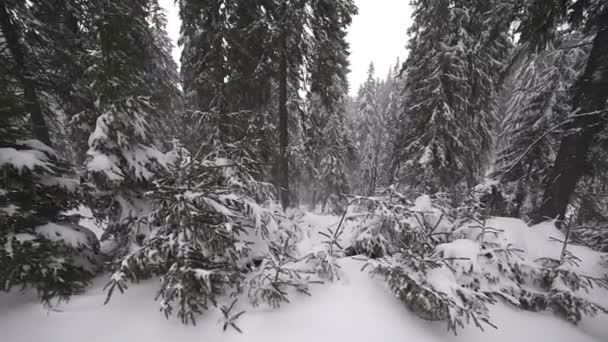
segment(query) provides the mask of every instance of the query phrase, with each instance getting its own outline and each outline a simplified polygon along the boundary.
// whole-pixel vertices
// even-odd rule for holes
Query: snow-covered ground
[[[290,297],[291,302],[278,309],[254,308],[244,304],[235,311],[247,310],[236,322],[243,331],[243,335],[230,328],[223,332],[220,310],[212,310],[198,319],[197,326],[184,326],[175,318],[165,319],[154,300],[158,284],[156,279],[133,285],[124,295],[117,295],[105,306],[103,286],[107,279],[99,277],[87,292],[50,311],[42,307],[31,293],[0,294],[0,342],[83,342],[178,341],[182,342],[207,341],[220,342],[253,341],[276,342],[293,341],[349,341],[412,341],[419,342],[442,341],[484,342],[569,341],[608,341],[608,316],[604,315],[584,320],[580,326],[576,326],[550,314],[520,311],[502,304],[493,306],[491,318],[499,329],[488,328],[485,333],[470,325],[456,336],[446,330],[446,323],[424,321],[413,314],[392,294],[381,279],[370,277],[367,272],[360,272],[362,262],[352,258],[344,258],[339,261],[343,271],[341,279],[332,283],[312,287],[312,296],[294,295]],[[314,233],[336,223],[340,218],[307,213],[302,219],[304,227],[310,226],[312,234],[299,245],[300,249],[314,249],[319,240]],[[603,297],[604,306],[608,301]]]

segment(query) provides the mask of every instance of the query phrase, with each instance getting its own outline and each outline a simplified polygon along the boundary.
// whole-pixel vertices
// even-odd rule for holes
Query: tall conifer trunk
[[[287,87],[287,73],[288,69],[286,52],[287,50],[285,33],[281,33],[280,42],[279,81],[279,122],[280,144],[279,167],[279,176],[280,198],[283,209],[286,209],[289,205],[289,165],[288,146],[289,142],[288,131]]]
[[[604,10],[598,21],[602,25],[593,41],[593,45],[583,74],[574,85],[573,109],[577,110],[575,117],[569,127],[572,132],[563,138],[552,170],[547,181],[542,204],[536,219],[537,223],[546,219],[564,219],[570,198],[574,191],[577,183],[587,168],[586,158],[595,138],[605,127],[605,117],[607,113],[601,112],[607,109],[606,102],[608,98],[608,10]]]
[[[32,128],[32,132],[35,138],[51,147],[50,134],[39,102],[35,85],[30,74],[33,71],[28,69],[25,63],[25,53],[21,44],[18,29],[11,19],[5,2],[3,0],[0,4],[0,27],[6,40],[7,46],[15,62],[16,66],[20,71],[17,76],[23,88],[25,111],[30,114],[30,123]]]

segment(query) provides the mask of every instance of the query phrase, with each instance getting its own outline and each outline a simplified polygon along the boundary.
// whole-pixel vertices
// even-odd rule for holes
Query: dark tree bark
[[[280,39],[280,43],[279,80],[279,129],[280,133],[279,142],[280,146],[279,161],[279,176],[280,198],[282,206],[284,210],[289,206],[289,165],[288,146],[289,142],[288,129],[287,89],[288,84],[287,80],[288,64],[287,66],[286,35],[283,33]]]
[[[51,146],[50,134],[38,99],[35,83],[31,78],[31,74],[32,70],[27,69],[25,51],[21,45],[19,29],[12,20],[7,8],[5,1],[0,1],[0,28],[6,41],[7,46],[18,70],[15,75],[23,87],[24,105],[26,112],[30,114],[30,121],[34,137],[49,146]]]
[[[578,115],[574,117],[568,128],[571,133],[563,138],[552,170],[547,180],[542,204],[536,218],[537,222],[549,219],[564,219],[570,198],[574,191],[577,183],[587,168],[587,156],[595,138],[605,127],[606,107],[608,96],[608,10],[604,10],[597,21],[602,25],[593,41],[593,45],[583,74],[574,85],[573,107]]]

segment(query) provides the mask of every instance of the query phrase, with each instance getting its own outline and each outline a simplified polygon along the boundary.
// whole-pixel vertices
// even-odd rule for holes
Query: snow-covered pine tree
[[[116,290],[124,293],[129,283],[160,275],[160,288],[158,295],[162,311],[167,317],[175,312],[184,324],[195,323],[196,317],[227,299],[246,297],[254,305],[265,303],[274,307],[287,302],[292,291],[308,293],[309,284],[323,278],[332,277],[336,269],[330,254],[319,252],[304,256],[296,256],[296,244],[300,230],[284,215],[277,203],[274,187],[267,183],[257,181],[247,170],[247,166],[215,154],[197,160],[183,147],[177,145],[167,156],[167,173],[156,178],[153,189],[145,193],[153,209],[141,224],[152,232],[142,239],[139,247],[126,255],[113,274],[108,285],[108,301]]]
[[[536,216],[536,221],[558,217],[561,221],[565,218],[569,204],[580,180],[584,175],[584,170],[588,168],[588,157],[595,146],[594,142],[598,139],[605,130],[604,119],[603,115],[594,115],[589,113],[602,113],[606,110],[608,70],[608,27],[606,23],[608,19],[608,6],[605,2],[593,1],[582,3],[571,1],[556,9],[556,20],[549,25],[551,32],[559,31],[560,19],[568,26],[595,34],[591,43],[590,51],[583,71],[572,86],[572,100],[571,105],[574,110],[578,111],[566,125],[567,132],[562,139],[552,168],[546,180],[542,203]],[[532,18],[538,18],[538,13],[532,13]]]
[[[84,70],[78,62],[81,50],[77,48],[77,33],[78,28],[75,22],[79,9],[75,1],[46,1],[27,4],[12,5],[15,15],[15,19],[21,23],[24,33],[23,37],[24,54],[29,57],[22,70],[29,74],[29,78],[35,85],[36,95],[52,146],[60,153],[71,158],[75,158],[73,144],[69,143],[67,138],[69,130],[67,126],[71,115],[78,111],[77,107],[86,101],[78,90],[80,84],[78,78],[82,78]]]
[[[278,112],[279,148],[277,155],[277,164],[276,183],[279,189],[281,203],[284,209],[290,206],[291,199],[290,194],[290,165],[289,158],[291,153],[290,144],[289,124],[293,107],[288,106],[288,102],[295,103],[295,99],[299,98],[299,92],[305,77],[305,71],[304,67],[307,59],[314,50],[307,31],[307,25],[312,17],[306,1],[294,0],[292,1],[280,1],[274,2],[265,10],[269,11],[272,22],[278,29],[274,41],[273,47],[275,51],[278,68],[276,75],[278,98],[277,106]]]
[[[181,73],[184,90],[185,100],[187,108],[205,111],[216,109],[221,112],[224,105],[223,88],[224,79],[227,75],[224,59],[226,47],[224,41],[226,37],[228,11],[233,7],[223,5],[224,1],[218,1],[214,0],[206,2],[183,0],[180,4],[180,17],[182,22],[180,43],[183,47],[181,59]]]
[[[163,10],[157,1],[152,1],[149,5],[150,28],[151,32],[150,61],[145,63],[146,71],[145,70],[146,83],[154,85],[150,97],[154,107],[148,122],[154,134],[152,138],[155,146],[166,151],[171,148],[172,139],[184,136],[184,127],[188,125],[189,119],[185,114],[183,107],[182,93],[179,87],[180,81],[177,65],[172,56],[173,45],[166,31],[167,19]]]
[[[186,145],[193,150],[198,150],[202,146],[202,154],[212,153],[214,147],[208,144],[208,136],[215,133],[215,146],[221,145],[226,148],[244,139],[252,143],[251,134],[255,135],[257,142],[257,150],[250,155],[257,163],[269,165],[274,161],[278,140],[274,134],[264,133],[276,126],[276,118],[270,115],[271,111],[276,110],[276,81],[277,59],[273,50],[272,43],[276,33],[271,25],[272,21],[265,9],[266,2],[256,1],[226,3],[222,1],[211,1],[203,4],[199,1],[182,0],[180,4],[180,16],[182,20],[182,34],[179,42],[183,46],[181,71],[184,86],[185,106],[188,112],[193,114],[197,120],[206,121],[206,125],[198,126],[189,134],[191,142]],[[259,173],[267,180],[271,180],[270,172]],[[246,138],[242,135],[246,132],[250,135]]]
[[[49,122],[61,122],[62,102],[58,99],[65,99],[69,88],[65,86],[66,65],[60,62],[60,55],[69,60],[75,54],[63,40],[58,39],[65,31],[65,27],[57,23],[67,19],[69,13],[61,13],[59,19],[50,3],[27,3],[16,1],[7,1],[0,4],[0,39],[2,47],[0,58],[3,68],[0,77],[0,99],[2,103],[0,111],[0,280],[4,291],[19,288],[33,287],[43,302],[49,304],[53,298],[64,299],[82,290],[99,268],[98,245],[97,237],[90,231],[73,223],[66,211],[77,208],[82,198],[80,183],[71,165],[54,149],[49,146],[54,142],[65,147],[56,131],[51,135]],[[55,22],[47,20],[53,15]]]
[[[13,116],[0,122],[0,170],[2,174],[0,186],[0,272],[1,290],[8,291],[18,288],[34,288],[42,302],[49,305],[53,299],[67,299],[72,295],[81,291],[100,268],[99,245],[98,239],[91,231],[74,223],[66,212],[77,208],[81,197],[79,180],[72,170],[71,165],[61,158],[56,151],[39,141],[28,137],[30,133],[19,127],[19,116]]]
[[[361,165],[359,171],[358,182],[359,192],[369,195],[374,194],[377,188],[389,186],[392,181],[391,170],[391,158],[392,148],[386,148],[397,136],[395,127],[400,106],[398,102],[401,96],[399,76],[396,70],[391,69],[384,80],[375,79],[373,64],[369,65],[367,81],[360,88],[357,100],[357,110],[354,116],[354,120],[358,153]]]
[[[247,293],[254,305],[263,301],[273,305],[286,301],[288,288],[306,292],[307,275],[329,269],[327,256],[307,255],[303,268],[294,264],[295,229],[276,206],[273,186],[258,181],[265,178],[260,165],[265,151],[261,148],[271,135],[265,108],[270,108],[272,97],[245,91],[253,85],[251,79],[260,76],[260,90],[268,83],[282,88],[283,95],[295,100],[303,78],[304,51],[308,46],[298,27],[306,22],[299,16],[306,13],[306,2],[294,2],[294,8],[275,2],[203,3],[181,1],[181,15],[183,19],[184,69],[193,71],[185,81],[186,106],[196,114],[205,135],[192,154],[181,147],[165,155],[158,155],[157,160],[165,158],[159,173],[143,164],[141,178],[134,169],[125,179],[134,186],[118,188],[146,194],[137,203],[143,203],[148,214],[136,216],[137,222],[125,222],[130,228],[126,230],[136,238],[128,236],[123,255],[109,284],[109,297],[116,289],[123,291],[128,281],[134,281],[154,275],[161,276],[162,309],[168,315],[175,311],[184,323],[193,322],[195,316],[216,303],[222,294]],[[287,70],[264,75],[246,59],[248,52],[263,54],[264,64],[288,66]],[[94,137],[105,137],[103,126],[99,123]],[[285,42],[290,49],[277,54],[275,49]],[[267,32],[266,39],[249,35],[253,32]],[[155,176],[152,183],[147,177],[147,173]],[[298,104],[289,104],[291,109]]]
[[[322,202],[324,207],[330,197],[334,199],[338,198],[348,190],[348,181],[346,175],[345,160],[349,150],[344,131],[344,124],[345,109],[348,86],[346,75],[348,71],[348,44],[346,40],[346,29],[350,24],[353,16],[357,10],[352,1],[323,1],[311,2],[313,14],[310,25],[312,30],[313,52],[308,61],[308,67],[310,71],[310,88],[306,118],[304,121],[305,157],[308,162],[309,177],[313,180],[314,185],[312,203],[313,209],[318,199]]]
[[[138,230],[137,221],[150,210],[149,203],[141,197],[149,187],[156,173],[163,169],[163,154],[153,146],[154,138],[149,122],[170,118],[173,113],[163,112],[172,108],[166,104],[172,94],[168,89],[175,89],[174,78],[169,77],[174,71],[164,69],[175,67],[175,63],[165,63],[167,55],[166,46],[159,42],[158,30],[162,24],[157,23],[158,5],[156,0],[124,1],[98,2],[90,6],[90,34],[96,38],[95,50],[90,53],[90,66],[86,71],[94,80],[92,88],[97,96],[92,116],[96,118],[96,125],[88,140],[87,175],[94,189],[91,193],[93,201],[92,208],[97,219],[108,220],[105,236],[115,238],[118,255],[122,255],[137,244],[147,232]]]
[[[311,94],[308,101],[306,124],[304,131],[304,151],[306,176],[309,180],[308,185],[312,193],[311,203],[314,211],[317,203],[321,203],[323,210],[340,211],[343,206],[344,195],[350,193],[350,184],[347,172],[347,159],[352,153],[345,129],[343,105],[337,103],[333,105],[333,112],[329,112],[316,94]]]
[[[9,106],[13,106],[9,111],[19,110],[27,113],[31,131],[36,139],[48,145],[52,145],[49,130],[48,119],[45,115],[45,109],[41,99],[44,86],[49,80],[43,71],[51,66],[44,57],[48,57],[48,49],[44,50],[44,43],[48,41],[49,27],[38,24],[35,11],[38,7],[29,5],[19,1],[7,1],[0,4],[0,25],[3,49],[1,55],[5,68],[2,75],[5,88],[2,90]],[[42,58],[36,58],[37,53],[42,53]],[[21,91],[23,94],[22,98],[18,95]]]
[[[358,110],[356,114],[356,121],[357,125],[355,129],[356,135],[355,140],[360,162],[360,189],[359,191],[367,195],[372,195],[375,189],[378,170],[378,157],[380,146],[380,137],[384,128],[382,125],[380,109],[378,103],[378,95],[379,83],[376,79],[374,65],[370,63],[367,74],[366,82],[360,88],[357,100]]]
[[[493,136],[492,127],[494,120],[493,103],[499,77],[510,46],[507,34],[510,23],[501,18],[500,13],[492,13],[498,9],[496,1],[471,1],[463,2],[443,0],[422,0],[414,2],[413,24],[410,30],[412,37],[409,43],[410,52],[404,66],[406,74],[406,89],[407,95],[402,122],[409,124],[401,129],[404,133],[399,144],[400,177],[406,185],[432,192],[462,184],[473,185],[483,174],[488,163]]]
[[[533,211],[539,207],[541,186],[554,160],[558,145],[568,116],[571,112],[569,89],[582,69],[588,53],[585,43],[588,39],[579,32],[573,32],[549,43],[544,49],[521,58],[511,69],[513,74],[506,78],[503,94],[507,99],[503,110],[505,115],[500,121],[498,131],[496,165],[495,176],[501,180],[504,194],[510,198],[505,214],[516,217],[530,218]]]
[[[557,142],[572,136],[573,131],[580,132],[577,128],[573,128],[574,122],[584,120],[577,116],[572,116],[574,96],[578,92],[575,83],[581,78],[595,34],[602,28],[599,18],[604,4],[596,1],[584,2],[568,1],[560,2],[532,1],[522,4],[515,2],[504,2],[505,17],[512,21],[520,38],[505,79],[505,87],[501,94],[503,118],[500,128],[503,133],[498,142],[497,176],[505,183],[503,191],[508,194],[508,214],[530,217],[531,211],[541,207],[554,209],[558,197],[563,211],[567,206],[564,196],[549,196],[555,199],[550,205],[546,198],[541,201],[541,185],[556,184],[547,179],[558,174],[552,166],[559,151]],[[580,207],[583,217],[585,210],[597,211],[592,203],[602,205],[598,197],[591,194],[601,187],[601,176],[591,171],[573,177],[560,177],[562,181],[580,178],[582,183],[578,187],[553,185],[551,190],[569,192],[568,198],[574,207]],[[575,168],[573,175],[582,169],[594,170],[596,162],[601,169],[604,155],[599,143],[595,143],[585,153],[596,157],[583,159],[582,154],[574,153],[584,166]],[[587,137],[601,141],[604,129],[599,129],[594,120],[599,116],[583,116],[590,122],[581,126],[594,127],[598,131]],[[572,163],[564,163],[560,164],[571,172]],[[575,143],[561,145],[563,150],[566,146],[574,147]],[[535,220],[542,219],[534,212]]]
[[[383,177],[385,186],[389,186],[395,184],[395,175],[397,171],[395,167],[396,155],[398,155],[398,147],[396,144],[399,140],[400,132],[399,128],[407,125],[400,123],[400,114],[402,111],[405,96],[407,95],[403,93],[404,78],[400,70],[401,66],[399,58],[397,58],[395,63],[388,75],[384,84],[384,88],[381,99],[381,107],[383,111],[386,124],[387,136],[386,140],[389,147],[384,149],[385,159],[382,164]]]
[[[430,196],[422,196],[412,203],[402,194],[390,187],[384,197],[357,197],[352,204],[365,207],[369,214],[360,224],[358,233],[353,247],[354,253],[367,255],[371,258],[366,266],[372,274],[382,276],[396,296],[414,313],[427,320],[443,320],[448,322],[448,330],[456,331],[467,323],[473,323],[480,328],[493,325],[490,321],[488,306],[496,300],[482,291],[478,292],[460,285],[453,281],[449,268],[443,264],[447,261],[437,252],[441,243],[446,241],[445,229],[450,225],[441,213],[435,208]]]
[[[330,113],[337,108],[343,107],[344,98],[348,89],[347,74],[349,70],[349,45],[346,40],[347,30],[352,21],[352,17],[357,14],[357,9],[352,0],[329,1],[325,0],[315,0],[310,3],[313,12],[310,24],[312,32],[313,50],[308,62],[310,75],[310,92],[319,96],[322,104]]]
[[[202,112],[216,111],[219,117],[227,117],[237,112],[246,112],[260,123],[259,130],[272,125],[280,130],[279,139],[275,140],[268,136],[260,136],[260,141],[267,146],[258,160],[267,162],[271,156],[277,161],[272,173],[275,181],[282,193],[281,198],[283,204],[288,204],[290,197],[289,180],[294,177],[297,170],[289,168],[289,164],[300,159],[296,155],[300,148],[301,123],[302,101],[300,94],[304,87],[304,81],[310,78],[311,92],[318,93],[327,107],[333,102],[338,103],[345,84],[347,45],[345,41],[345,29],[350,23],[350,17],[355,10],[352,1],[257,1],[226,3],[222,1],[212,1],[206,4],[185,0],[180,2],[182,22],[182,42],[184,49],[182,60],[182,70],[187,107]],[[229,142],[233,133],[230,128],[238,125],[228,120],[219,127]],[[279,115],[269,121],[271,111],[277,111]]]
[[[108,300],[116,288],[122,292],[126,289],[128,281],[136,281],[154,275],[161,276],[161,286],[158,297],[162,298],[161,309],[168,317],[176,308],[178,317],[185,323],[194,323],[195,316],[216,305],[220,295],[242,291],[245,274],[254,267],[254,260],[258,261],[266,255],[270,246],[266,245],[269,234],[280,234],[274,214],[257,204],[271,197],[271,187],[254,181],[249,174],[228,159],[216,158],[201,160],[193,159],[188,151],[178,145],[170,154],[172,159],[168,164],[169,172],[155,181],[155,187],[146,194],[154,208],[146,217],[145,225],[154,232],[143,240],[140,248],[128,254],[115,272],[109,284]],[[281,237],[272,236],[273,240],[285,243],[293,232],[288,231]]]
[[[607,309],[588,299],[580,291],[588,291],[592,287],[608,287],[606,279],[590,276],[578,267],[578,260],[568,249],[568,235],[556,235],[560,242],[548,247],[552,251],[544,251],[552,257],[538,258],[530,248],[536,248],[536,245],[547,242],[542,238],[539,239],[529,232],[550,227],[528,227],[524,222],[514,219],[491,219],[484,214],[483,205],[478,198],[469,197],[464,205],[452,208],[443,198],[424,195],[412,202],[394,189],[389,189],[386,197],[356,197],[352,203],[368,209],[368,216],[361,222],[352,249],[353,254],[364,254],[370,257],[367,267],[371,267],[371,272],[382,276],[401,301],[416,314],[428,320],[447,320],[448,329],[455,332],[466,324],[474,324],[483,330],[486,326],[492,326],[489,305],[501,300],[527,311],[550,311],[561,317],[577,324],[586,314],[592,316]],[[523,244],[519,233],[531,240]],[[535,247],[528,247],[527,244],[534,240]]]
[[[325,154],[320,163],[321,191],[321,197],[322,211],[326,210],[328,204],[331,208],[332,212],[341,213],[345,208],[346,200],[345,195],[349,193],[350,188],[346,172],[346,159],[348,155],[348,147],[344,137],[344,131],[343,112],[336,112],[331,114],[323,131],[324,141],[327,145],[325,150]]]
[[[302,166],[305,168],[306,176],[310,182],[307,190],[312,191],[311,198],[311,209],[314,211],[318,202],[322,195],[322,182],[321,163],[325,150],[328,146],[325,141],[323,133],[329,118],[327,112],[318,95],[314,94],[310,94],[307,102],[306,115],[306,120],[303,129],[303,133],[304,139],[303,144],[304,156],[306,157]]]

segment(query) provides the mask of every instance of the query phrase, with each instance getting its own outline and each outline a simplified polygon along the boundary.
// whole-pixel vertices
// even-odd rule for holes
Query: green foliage
[[[543,50],[520,58],[512,67],[514,74],[506,79],[503,92],[505,97],[504,114],[499,126],[500,133],[497,140],[497,156],[495,177],[501,181],[505,196],[513,197],[506,214],[517,217],[528,218],[540,204],[543,181],[547,177],[556,155],[560,140],[564,134],[564,129],[572,110],[570,88],[583,68],[587,58],[589,38],[579,32],[574,32],[560,38]]]
[[[433,200],[427,196],[419,197],[412,206],[399,192],[391,191],[381,198],[356,198],[355,202],[370,214],[362,222],[353,246],[354,254],[364,254],[371,258],[367,264],[373,274],[382,276],[399,299],[416,314],[425,319],[447,321],[449,330],[455,332],[467,323],[472,323],[483,330],[485,326],[494,326],[489,315],[489,305],[501,300],[522,309],[536,311],[547,310],[574,323],[579,323],[583,315],[594,315],[607,310],[587,299],[582,293],[594,287],[608,288],[607,280],[587,275],[578,268],[578,259],[567,250],[568,238],[556,241],[556,248],[562,248],[561,256],[557,259],[551,257],[535,259],[525,250],[515,247],[513,237],[519,234],[529,234],[527,225],[519,221],[513,221],[509,227],[493,226],[498,222],[487,217],[482,203],[474,196],[469,197],[460,206],[450,206],[440,197]]]
[[[79,206],[80,188],[78,180],[70,172],[70,166],[51,148],[35,140],[20,140],[8,141],[1,139],[0,145],[0,229],[0,290],[7,291],[17,288],[35,288],[42,303],[50,304],[53,299],[65,300],[75,293],[80,293],[99,269],[100,260],[96,235],[86,229],[70,222],[66,212]],[[0,129],[0,135],[8,132],[4,129]]]
[[[459,2],[439,0],[414,1],[413,23],[409,30],[413,34],[409,44],[410,52],[403,66],[405,73],[405,101],[401,119],[401,135],[397,144],[396,162],[400,167],[400,179],[408,185],[414,185],[424,192],[430,193],[447,190],[462,183],[472,186],[478,181],[489,161],[493,139],[494,101],[500,74],[503,68],[511,44],[507,33],[510,24],[496,1]]]
[[[436,259],[425,259],[413,254],[399,252],[391,258],[383,258],[377,261],[371,261],[368,265],[372,266],[372,274],[383,276],[391,289],[404,304],[421,318],[429,320],[443,320],[448,322],[448,329],[456,333],[458,328],[464,328],[464,324],[473,323],[483,331],[485,325],[497,328],[490,320],[487,304],[493,304],[497,300],[488,295],[459,285],[435,283],[428,281],[432,273],[436,273],[441,270],[444,261]]]
[[[194,323],[196,316],[217,305],[220,299],[246,293],[252,303],[256,305],[263,302],[276,307],[287,300],[289,288],[306,293],[315,273],[308,259],[296,259],[294,243],[298,233],[297,227],[281,214],[274,203],[274,190],[270,185],[256,181],[247,170],[247,166],[217,156],[202,160],[192,159],[184,148],[177,148],[172,154],[175,158],[169,165],[169,172],[154,181],[154,188],[145,194],[154,209],[140,221],[141,243],[131,246],[130,252],[115,261],[113,277],[108,284],[108,301],[114,290],[125,291],[128,281],[135,281],[152,276],[161,276],[161,282],[158,296],[161,300],[161,310],[168,316],[175,312],[183,323]]]

